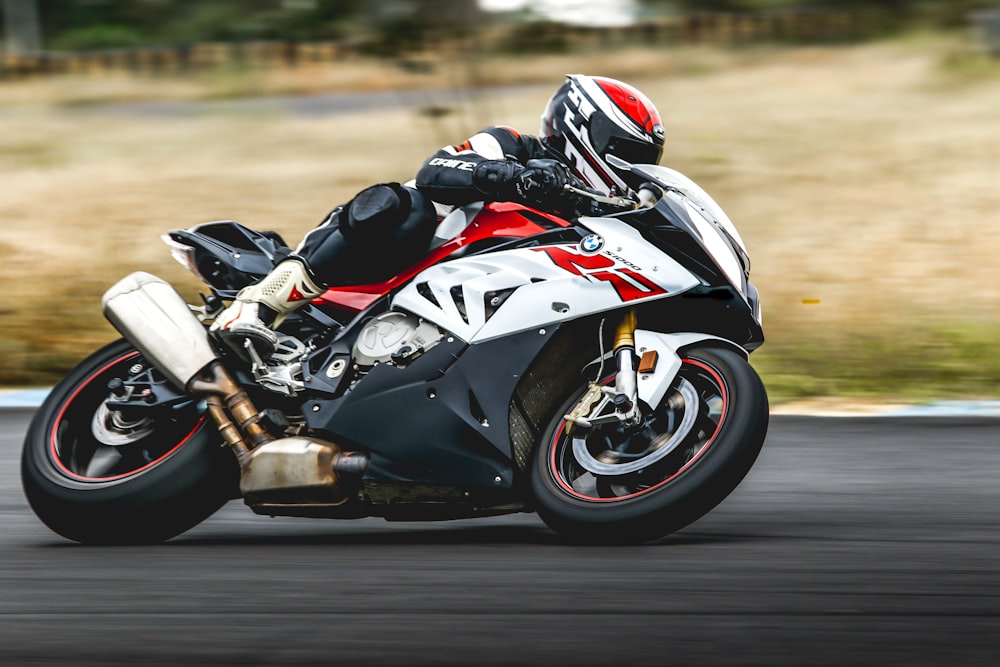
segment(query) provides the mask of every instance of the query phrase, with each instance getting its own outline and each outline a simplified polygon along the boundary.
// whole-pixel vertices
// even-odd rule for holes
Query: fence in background
[[[887,20],[883,13],[828,10],[798,10],[752,14],[722,13],[699,13],[619,28],[593,29],[555,24],[533,23],[513,25],[499,35],[480,36],[497,50],[513,52],[538,51],[544,52],[565,51],[592,46],[617,46],[634,43],[649,46],[709,43],[747,43],[773,41],[806,42],[846,41],[860,39],[884,30]],[[336,42],[254,42],[250,43],[210,43],[181,46],[64,53],[45,52],[32,55],[7,55],[0,59],[0,79],[18,79],[36,76],[109,72],[129,72],[139,74],[172,74],[225,65],[239,67],[292,67],[309,62],[337,63],[360,53],[392,51],[387,45]]]

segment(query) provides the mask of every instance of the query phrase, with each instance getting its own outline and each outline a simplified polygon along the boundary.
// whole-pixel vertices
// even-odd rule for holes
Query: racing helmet
[[[610,78],[575,74],[567,76],[567,80],[551,98],[541,119],[540,137],[545,148],[564,162],[591,187],[604,192],[616,191],[622,193],[639,186],[628,172],[614,168],[607,162],[607,155],[612,154],[631,163],[657,164],[661,157],[664,143],[664,130],[658,110],[645,95],[632,86]]]

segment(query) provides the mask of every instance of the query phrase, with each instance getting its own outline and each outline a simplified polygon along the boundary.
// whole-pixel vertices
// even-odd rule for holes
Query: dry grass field
[[[634,82],[658,104],[668,130],[665,163],[689,174],[717,198],[740,228],[754,258],[753,277],[762,293],[768,342],[754,357],[776,401],[824,395],[917,399],[1000,395],[1000,65],[969,53],[953,38],[921,37],[869,45],[833,47],[622,51],[520,60],[451,60],[431,74],[416,75],[368,62],[265,73],[219,74],[187,80],[80,79],[0,84],[0,382],[47,385],[91,349],[116,336],[100,315],[99,295],[122,274],[140,268],[180,282],[189,297],[198,289],[157,239],[166,230],[215,219],[236,219],[252,227],[278,230],[293,244],[332,207],[372,181],[409,179],[427,154],[490,123],[505,123],[533,132],[548,95],[568,70],[611,75]],[[330,91],[452,87],[470,84],[542,83],[484,97],[436,118],[409,108],[380,108],[363,114],[303,116],[244,107],[193,106],[170,114],[143,113],[113,100],[218,98],[258,93],[316,94]]]

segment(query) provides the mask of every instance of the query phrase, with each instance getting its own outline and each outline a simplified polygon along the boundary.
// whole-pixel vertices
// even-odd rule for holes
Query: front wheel
[[[147,371],[158,381],[164,381],[126,341],[117,341],[94,353],[67,375],[52,391],[31,421],[22,452],[22,481],[26,497],[38,517],[56,533],[80,543],[115,544],[159,542],[186,531],[219,509],[228,499],[237,495],[238,469],[235,458],[224,446],[215,426],[194,400],[147,414],[125,415],[108,408],[109,382],[116,378],[125,380]]]
[[[760,451],[768,426],[768,402],[760,377],[740,355],[728,349],[700,348],[683,352],[681,368],[673,386],[655,410],[644,410],[643,424],[633,428],[613,424],[570,436],[566,432],[563,416],[581,399],[587,387],[580,387],[559,410],[542,433],[531,471],[531,487],[539,515],[554,531],[569,541],[588,543],[642,543],[667,535],[698,519],[727,497],[747,474]]]

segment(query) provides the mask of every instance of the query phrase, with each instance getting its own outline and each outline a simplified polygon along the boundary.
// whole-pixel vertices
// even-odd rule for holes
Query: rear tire
[[[624,431],[621,426],[609,425],[584,434],[585,450],[582,463],[571,437],[566,436],[563,417],[580,399],[588,387],[579,387],[552,417],[547,428],[542,432],[531,469],[531,489],[539,515],[558,535],[571,542],[604,544],[648,542],[678,530],[703,516],[731,493],[750,470],[762,447],[768,424],[768,405],[765,389],[758,375],[739,353],[725,349],[696,348],[684,352],[671,404],[666,396],[656,411],[643,410],[647,420],[639,432]],[[679,390],[683,380],[688,398],[697,395],[697,406],[690,407],[695,422],[684,431],[682,416],[688,403]],[[668,438],[674,431],[681,431],[676,448]],[[656,450],[658,446],[670,451],[666,456]],[[607,467],[593,461],[610,461]]]
[[[158,412],[152,420],[137,420],[122,426],[112,420],[104,405],[109,379],[129,377],[129,368],[144,361],[132,346],[122,339],[95,352],[70,373],[53,389],[30,423],[22,452],[22,485],[30,505],[41,520],[57,534],[84,544],[127,544],[160,542],[188,530],[218,510],[227,500],[238,495],[238,466],[232,453],[223,446],[216,427],[193,402],[174,411]]]

